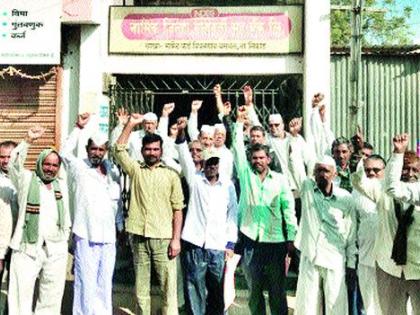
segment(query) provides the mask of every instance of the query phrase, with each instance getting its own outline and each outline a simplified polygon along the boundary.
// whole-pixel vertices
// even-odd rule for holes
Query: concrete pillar
[[[329,123],[330,109],[330,19],[330,0],[306,0],[304,10],[305,14],[304,21],[304,73],[303,77],[304,85],[304,108],[303,112],[305,119],[305,131],[309,130],[309,115],[311,111],[311,100],[313,95],[317,92],[321,92],[325,94],[327,109],[327,118]]]

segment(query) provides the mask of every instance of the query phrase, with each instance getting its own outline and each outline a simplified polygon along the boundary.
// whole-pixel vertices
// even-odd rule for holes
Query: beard
[[[89,160],[93,167],[97,167],[101,164],[102,160],[102,158],[94,156],[92,157],[90,157]]]

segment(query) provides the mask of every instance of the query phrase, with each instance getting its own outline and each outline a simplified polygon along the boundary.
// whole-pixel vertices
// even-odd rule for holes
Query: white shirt
[[[116,228],[117,224],[118,230],[122,230],[123,226],[123,217],[121,205],[121,198],[120,175],[118,169],[108,159],[102,162],[106,171],[106,175],[100,174],[96,168],[92,168],[90,162],[86,159],[80,159],[75,157],[72,153],[77,144],[81,131],[79,128],[75,128],[69,136],[65,143],[61,152],[69,177],[69,186],[74,194],[74,210],[73,233],[80,237],[96,243],[111,243],[115,242]]]
[[[220,175],[222,175],[226,178],[231,179],[233,175],[233,155],[231,151],[224,145],[218,148],[214,147],[211,149],[219,153],[220,157],[219,167],[219,171]]]
[[[295,242],[296,247],[314,264],[329,269],[341,269],[345,267],[355,268],[357,250],[356,243],[356,219],[353,199],[347,191],[333,185],[332,195],[327,197],[317,188],[316,183],[312,180],[308,179],[303,182],[301,187],[302,215]]]
[[[357,171],[352,174],[352,180],[353,186],[377,203],[379,223],[377,238],[378,240],[375,245],[375,253],[378,266],[385,272],[395,277],[401,278],[403,274],[406,280],[420,280],[420,215],[419,196],[418,183],[408,184],[400,182],[401,173],[403,161],[403,155],[393,154],[385,169],[386,177],[386,181],[382,181],[367,178],[363,169],[359,164]],[[410,226],[408,230],[407,241],[407,264],[402,266],[397,265],[391,257],[393,244],[398,224],[395,213],[394,204],[392,194],[398,199],[413,202],[417,205],[414,210],[413,215],[414,221]],[[388,189],[388,194],[386,191],[385,182]]]
[[[18,209],[17,200],[17,192],[10,179],[7,175],[0,171],[0,259],[4,259],[8,249],[12,233],[13,227],[13,218],[17,216]]]
[[[376,203],[361,193],[357,189],[353,189],[352,195],[355,201],[357,214],[358,224],[357,239],[358,243],[359,261],[358,263],[366,266],[375,267],[375,254],[374,250],[375,246],[375,241],[377,237],[378,229],[378,215],[377,210]]]
[[[202,172],[197,173],[186,143],[185,142],[176,146],[180,156],[180,162],[190,189],[190,198],[184,227],[181,235],[182,239],[200,247],[203,247],[207,249],[224,250],[228,242],[236,243],[237,238],[237,230],[238,210],[236,193],[232,182],[225,177],[220,176],[218,181],[212,185],[206,178]]]

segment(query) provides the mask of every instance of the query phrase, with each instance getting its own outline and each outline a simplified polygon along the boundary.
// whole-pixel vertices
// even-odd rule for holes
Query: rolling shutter
[[[59,148],[60,130],[60,106],[59,102],[61,71],[61,67],[41,66],[0,66],[0,100],[0,141],[11,140],[15,141],[19,143],[25,136],[27,131],[31,126],[40,125],[46,128],[45,134],[32,145],[28,154],[27,167],[33,168],[40,151],[47,147],[54,147]]]

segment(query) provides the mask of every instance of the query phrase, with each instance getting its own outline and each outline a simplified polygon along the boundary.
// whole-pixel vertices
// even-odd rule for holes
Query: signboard
[[[0,64],[60,64],[60,17],[62,9],[62,5],[61,1],[53,0],[44,0],[40,1],[28,0],[15,0],[11,1],[0,1]]]
[[[295,6],[224,7],[110,7],[109,38],[109,54],[277,54],[302,53],[303,13],[303,6]]]

